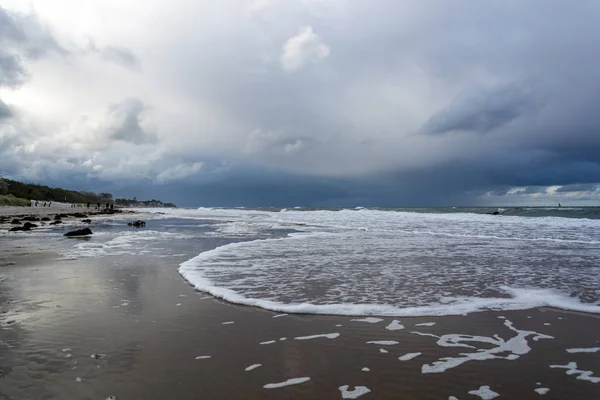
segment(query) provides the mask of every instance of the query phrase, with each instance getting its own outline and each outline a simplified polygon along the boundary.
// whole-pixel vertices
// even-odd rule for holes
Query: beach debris
[[[109,396],[105,399],[108,400],[115,400],[117,399],[116,396]]]
[[[227,325],[236,323],[233,321],[226,321],[228,322],[223,322],[222,325]]]
[[[194,358],[197,360],[202,359],[209,359],[213,357],[209,356],[198,356]]]
[[[482,386],[477,390],[472,390],[468,392],[469,394],[477,396],[484,400],[490,400],[495,398],[499,396],[500,395],[492,390],[491,390],[489,386]]]
[[[383,319],[374,317],[366,317],[368,318],[355,319],[351,319],[351,321],[360,322],[373,323],[377,323],[383,321]]]
[[[100,359],[106,356],[106,354],[102,354],[98,353],[99,354],[91,354],[90,357],[97,360],[98,359]]]
[[[361,371],[368,372],[371,370],[367,367],[363,367],[361,370]]]
[[[379,349],[380,353],[388,353],[388,351],[382,348]]]
[[[413,359],[421,355],[423,353],[419,352],[415,352],[417,353],[408,353],[404,355],[399,357],[399,360],[402,361],[408,361]]]
[[[432,364],[424,364],[422,367],[422,373],[440,373],[452,368],[456,368],[466,362],[475,360],[480,361],[492,359],[498,359],[515,360],[531,351],[527,339],[528,336],[533,336],[534,341],[541,339],[554,339],[554,337],[536,332],[520,330],[514,328],[512,322],[508,319],[504,321],[504,325],[518,334],[507,341],[497,335],[491,337],[466,335],[462,334],[448,334],[440,336],[425,333],[415,332],[411,333],[438,338],[437,344],[442,347],[460,347],[473,349],[474,351],[470,353],[462,353],[457,357],[445,357],[440,359]],[[482,343],[489,347],[490,344],[496,347],[488,348],[478,348],[472,344],[478,342]],[[509,352],[507,356],[498,355]]]
[[[388,325],[387,325],[385,329],[393,331],[394,330],[400,330],[405,328],[400,322],[399,320],[394,320]]]
[[[567,349],[565,350],[569,353],[591,353],[600,352],[600,347],[596,347],[592,348],[575,348]]]
[[[295,337],[295,340],[308,340],[320,338],[334,339],[340,336],[340,334],[338,333],[330,333],[328,334],[320,334],[307,336]]]
[[[146,222],[141,220],[136,220],[138,221],[128,222],[127,224],[128,226],[137,228],[141,228],[146,226]]]
[[[369,344],[373,344],[387,346],[395,345],[399,343],[398,341],[388,340],[383,340],[379,341],[369,341],[365,343]]]
[[[415,326],[424,327],[430,327],[435,325],[437,323],[433,322],[427,322],[425,323],[420,323],[415,325]]]
[[[295,378],[289,379],[283,382],[275,383],[270,383],[263,386],[263,388],[268,389],[279,388],[287,386],[299,384],[307,382],[311,380],[311,378],[309,377],[301,377],[299,378]]]
[[[544,323],[545,326],[549,326],[552,324],[548,323]]]
[[[88,228],[84,228],[77,230],[68,232],[63,235],[67,237],[85,236],[93,234],[93,232]]]
[[[262,366],[262,364],[255,364],[251,365],[245,368],[245,371],[251,371],[258,368]]]
[[[577,374],[578,375],[576,379],[581,380],[589,381],[593,383],[600,383],[600,377],[596,377],[592,376],[594,371],[587,371],[579,370],[576,362],[570,362],[566,365],[550,365],[550,368],[554,368],[567,369],[566,374],[569,375],[573,375]]]
[[[356,399],[366,394],[371,392],[371,391],[368,387],[364,386],[355,386],[353,390],[349,390],[349,385],[344,385],[339,387],[343,399]]]
[[[82,382],[82,378],[81,377],[77,377],[76,380],[76,382]]]
[[[548,393],[551,390],[548,388],[537,388],[533,390],[540,395],[544,395]]]

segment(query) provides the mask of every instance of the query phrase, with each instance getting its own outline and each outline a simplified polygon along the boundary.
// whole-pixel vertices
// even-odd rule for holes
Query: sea
[[[181,277],[198,290],[232,303],[258,307],[277,312],[342,315],[417,316],[458,315],[489,310],[519,310],[540,307],[549,307],[600,314],[600,207],[444,208],[379,208],[325,209],[297,208],[210,208],[136,209],[139,215],[124,215],[103,220],[94,226],[94,234],[89,240],[66,240],[56,228],[41,230],[35,234],[55,238],[60,256],[66,260],[93,257],[116,257],[142,254],[163,258],[179,271]],[[143,218],[147,223],[145,228],[138,229],[126,226],[124,219]]]

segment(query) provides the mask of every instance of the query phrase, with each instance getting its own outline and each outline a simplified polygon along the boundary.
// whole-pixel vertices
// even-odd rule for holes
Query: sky
[[[600,2],[593,0],[470,1],[326,0],[52,0],[0,0],[0,174],[10,178],[79,190],[108,191],[119,197],[157,198],[184,206],[435,206],[482,205],[600,205],[600,23]]]

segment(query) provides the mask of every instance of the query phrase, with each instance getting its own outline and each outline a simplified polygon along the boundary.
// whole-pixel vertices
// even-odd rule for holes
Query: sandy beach
[[[2,237],[0,247],[0,399],[105,399],[112,395],[119,399],[327,399],[346,398],[407,399],[489,398],[490,391],[506,399],[579,399],[600,397],[600,352],[591,352],[600,345],[600,319],[591,315],[541,308],[522,311],[484,312],[455,316],[399,318],[342,317],[318,315],[282,315],[257,308],[231,305],[193,289],[178,273],[177,266],[189,257],[160,258],[143,255],[65,260],[58,250],[33,237],[15,235]],[[225,239],[200,242],[197,250],[207,250],[225,243]],[[566,349],[593,349],[572,352]],[[461,339],[455,334],[472,335]]]

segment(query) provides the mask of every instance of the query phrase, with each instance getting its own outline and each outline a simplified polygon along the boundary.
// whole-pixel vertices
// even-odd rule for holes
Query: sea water
[[[512,209],[498,210],[502,215],[487,215],[488,209],[243,209],[201,208],[145,210],[153,214],[146,230],[110,231],[110,238],[78,243],[65,252],[65,258],[155,251],[161,258],[187,255],[179,267],[180,275],[199,290],[234,303],[249,305],[286,313],[317,313],[347,315],[386,315],[391,316],[460,314],[491,309],[523,309],[546,306],[600,314],[600,221],[596,208],[560,209]],[[218,241],[212,249],[191,254],[194,242]]]

